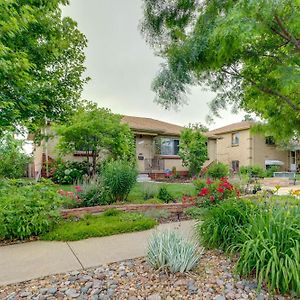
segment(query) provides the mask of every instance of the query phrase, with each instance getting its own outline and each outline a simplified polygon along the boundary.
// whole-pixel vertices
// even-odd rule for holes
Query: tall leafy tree
[[[26,170],[27,166],[30,161],[30,157],[24,152],[23,147],[23,141],[21,140],[15,139],[14,134],[10,132],[6,132],[0,139],[0,177],[9,178],[18,178],[26,176]]]
[[[56,127],[56,131],[60,138],[58,146],[62,154],[71,153],[77,151],[83,151],[88,162],[91,156],[92,159],[93,172],[95,175],[97,162],[101,155],[109,155],[114,159],[126,159],[130,161],[134,160],[135,156],[134,139],[133,134],[128,125],[121,123],[121,116],[112,113],[110,110],[102,108],[98,108],[94,105],[80,108],[70,119],[68,123]]]
[[[85,58],[84,51],[87,41],[84,35],[78,30],[76,22],[68,17],[62,18],[61,6],[68,4],[68,0],[0,0],[0,13],[1,17],[0,30],[0,132],[9,129],[14,129],[19,125],[37,126],[44,122],[44,118],[57,121],[65,118],[76,106],[86,79],[82,77],[85,68],[83,64]]]
[[[184,103],[184,96],[189,85],[206,85],[218,94],[210,105],[212,111],[216,116],[220,110],[226,108],[228,104],[233,105],[234,110],[242,108],[249,112],[254,112],[261,118],[268,121],[269,127],[279,137],[289,137],[299,133],[300,127],[300,0],[259,0],[255,1],[243,0],[202,0],[144,0],[144,16],[141,27],[146,39],[158,54],[166,60],[153,83],[153,88],[157,95],[156,101],[166,107],[176,106]]]
[[[203,135],[203,131],[199,128],[191,126],[184,129],[181,133],[180,138],[180,142],[179,155],[183,162],[184,166],[188,167],[189,171],[193,176],[199,173],[205,161],[208,160],[207,143],[207,137]]]

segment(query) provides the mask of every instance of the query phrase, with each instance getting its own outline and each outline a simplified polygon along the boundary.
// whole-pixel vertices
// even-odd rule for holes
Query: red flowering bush
[[[197,182],[197,186],[202,186],[198,194],[197,203],[202,206],[206,206],[210,205],[215,204],[225,199],[237,197],[241,196],[240,195],[240,191],[236,188],[229,182],[227,177],[222,177],[221,179],[213,181],[209,177],[206,181],[202,180],[202,182]]]

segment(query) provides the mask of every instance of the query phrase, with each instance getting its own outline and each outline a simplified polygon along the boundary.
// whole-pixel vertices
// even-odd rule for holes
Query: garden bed
[[[192,273],[184,274],[166,274],[162,272],[156,272],[149,267],[144,258],[140,258],[101,266],[94,268],[51,276],[16,284],[0,287],[0,293],[4,298],[11,299],[29,298],[46,299],[68,299],[81,297],[77,299],[126,299],[135,300],[140,299],[159,300],[166,299],[170,300],[175,299],[198,299],[209,300],[216,299],[220,300],[227,299],[271,299],[291,299],[291,297],[275,296],[270,296],[264,289],[257,295],[256,290],[257,284],[252,280],[242,280],[238,277],[234,277],[232,261],[220,251],[206,251],[202,256],[200,264],[196,270]]]
[[[75,216],[80,217],[86,214],[96,214],[104,212],[109,209],[115,209],[128,212],[145,212],[151,210],[166,210],[173,214],[182,214],[185,209],[189,207],[193,206],[193,204],[172,203],[168,204],[131,204],[109,205],[97,206],[89,207],[85,207],[70,209],[65,209],[61,210],[61,213],[64,218],[67,218],[71,216]]]

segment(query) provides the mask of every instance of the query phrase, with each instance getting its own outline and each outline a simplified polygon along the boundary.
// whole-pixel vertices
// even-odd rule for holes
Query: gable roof
[[[250,121],[244,121],[236,123],[235,123],[219,128],[209,131],[209,134],[217,135],[226,133],[238,131],[250,129],[255,123],[256,122]]]
[[[123,115],[122,120],[123,123],[127,123],[132,130],[144,132],[150,132],[160,134],[166,134],[179,136],[184,127],[177,125],[149,118],[130,116],[124,116]]]
[[[128,124],[130,128],[134,131],[143,132],[147,132],[151,133],[168,135],[179,136],[184,127],[174,124],[150,118],[131,116],[125,116],[125,114],[122,118],[122,122]],[[209,133],[211,132],[204,132],[203,134],[209,138],[212,139],[217,139],[217,137],[212,134]]]

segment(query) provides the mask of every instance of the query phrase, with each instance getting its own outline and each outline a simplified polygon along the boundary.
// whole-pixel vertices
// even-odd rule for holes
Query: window
[[[239,133],[233,133],[232,136],[232,145],[235,146],[239,145],[239,142],[240,138]]]
[[[234,160],[233,162],[232,160],[232,171],[234,172],[238,172],[239,170],[239,161],[238,160]]]
[[[267,136],[265,139],[265,143],[268,145],[275,145],[275,142],[273,137],[271,136]]]
[[[161,141],[161,149],[160,154],[163,155],[178,155],[179,147],[179,141],[180,140],[176,139],[163,138]]]

